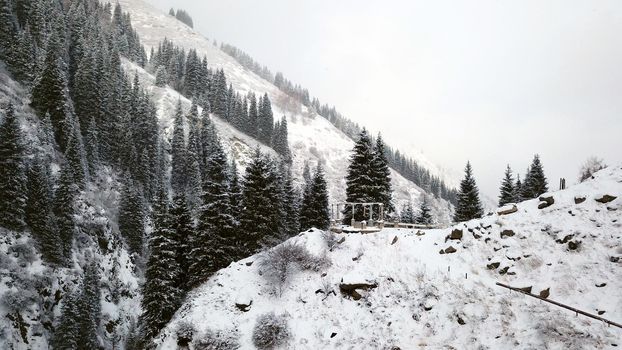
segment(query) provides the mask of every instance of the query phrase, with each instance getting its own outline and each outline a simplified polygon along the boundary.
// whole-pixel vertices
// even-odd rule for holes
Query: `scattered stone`
[[[571,250],[575,250],[579,248],[581,243],[580,241],[569,241],[568,244],[568,249]]]
[[[461,325],[465,325],[466,323],[458,314],[457,316],[457,322]]]
[[[607,209],[609,211],[615,211],[618,209],[616,208],[607,206],[606,210]]]
[[[620,256],[615,257],[613,256],[610,257],[610,262],[611,262],[615,263],[620,262],[621,258]]]
[[[549,297],[550,293],[550,287],[545,289],[541,291],[540,291],[539,295],[540,297],[545,299]]]
[[[506,273],[508,274],[506,275],[511,276],[516,275],[516,272],[512,271]]]
[[[538,209],[543,209],[548,207],[549,206],[550,206],[547,202],[541,201],[538,205]]]
[[[530,293],[531,293],[532,289],[532,286],[527,286],[529,287],[517,288],[517,289],[523,292]]]
[[[348,283],[340,283],[339,287],[342,294],[350,296],[354,300],[359,300],[362,296],[358,290],[364,290],[366,291],[377,287],[377,283],[373,281],[364,281],[366,282]]]
[[[608,284],[604,282],[602,283],[594,285],[599,288],[601,288],[607,285]]]
[[[598,315],[603,315],[606,311],[603,310],[599,310],[597,311]]]
[[[574,197],[574,200],[575,204],[580,204],[584,202],[585,202],[586,198],[587,197],[583,197],[578,196]]]
[[[560,244],[565,244],[571,240],[574,236],[574,234],[568,234],[570,235],[566,235],[562,240],[558,239],[555,241]]]
[[[498,209],[497,214],[500,215],[506,215],[514,213],[518,211],[518,209],[516,205],[514,204],[509,204]]]
[[[500,266],[500,262],[494,262],[492,263],[487,265],[487,268],[491,270],[496,269]]]
[[[394,236],[393,241],[392,239],[391,245],[393,245],[398,241],[398,237],[396,236]]]
[[[344,236],[339,240],[336,242],[339,244],[341,244],[345,242],[345,236]]]
[[[426,234],[424,233],[426,232],[419,230],[415,233],[417,236],[422,236]]]
[[[606,194],[601,197],[596,199],[595,200],[600,203],[608,203],[616,199],[618,197]]]
[[[551,195],[543,195],[539,197],[540,203],[538,206],[539,209],[542,209],[550,206],[554,204],[554,197]]]
[[[452,246],[449,246],[449,247],[445,249],[445,253],[448,254],[454,253],[458,250]]]
[[[459,229],[454,229],[451,233],[449,237],[449,239],[456,240],[461,240],[463,236],[463,231]]]
[[[482,236],[474,232],[473,233],[473,237],[476,239],[478,239],[482,237]]]
[[[237,298],[240,299],[235,302],[235,306],[240,310],[244,312],[248,312],[250,309],[253,301],[250,299],[248,299],[244,301],[241,300],[244,298]]]
[[[253,261],[248,261],[244,264],[247,266],[251,266],[253,263]]]
[[[515,234],[513,230],[503,230],[500,235],[501,237],[501,238],[514,236]]]
[[[332,332],[330,336],[330,338],[334,338],[337,334],[336,332]]]
[[[442,248],[439,252],[439,254],[445,254],[444,250]]]
[[[488,237],[484,240],[486,244],[487,243],[491,240],[491,239],[492,238]]]
[[[503,275],[507,273],[509,269],[509,266],[507,266],[505,267],[500,270],[499,269],[499,274]]]

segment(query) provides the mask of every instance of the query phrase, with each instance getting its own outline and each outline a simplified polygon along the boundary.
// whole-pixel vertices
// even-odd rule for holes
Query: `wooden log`
[[[496,282],[496,285],[527,295],[532,297],[555,305],[572,311],[577,314],[581,314],[588,317],[592,318],[617,327],[622,329],[622,324],[620,324],[610,320],[608,320],[599,316],[592,314],[586,312],[564,304],[555,301],[550,299],[544,298],[534,294],[525,291],[520,288],[512,287],[508,285],[503,284],[499,282]]]

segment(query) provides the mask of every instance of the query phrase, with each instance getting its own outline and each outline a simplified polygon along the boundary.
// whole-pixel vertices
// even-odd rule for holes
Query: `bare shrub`
[[[313,256],[305,247],[295,243],[290,242],[286,242],[267,251],[259,264],[265,278],[277,289],[279,296],[281,295],[289,275],[293,273],[296,269],[317,271],[326,266],[330,265],[329,259],[324,255],[320,257]]]
[[[592,177],[594,173],[605,168],[606,166],[603,160],[593,156],[588,158],[584,164],[581,167],[579,174],[579,182],[583,182]]]
[[[334,232],[330,231],[324,231],[322,234],[323,239],[327,246],[329,250],[330,251],[334,251],[333,250],[338,244],[339,240],[337,236]]]
[[[252,339],[255,346],[259,349],[273,349],[278,346],[285,345],[291,337],[291,333],[288,324],[287,319],[285,315],[277,315],[272,312],[258,316],[253,332]]]
[[[240,348],[240,345],[238,341],[238,334],[231,332],[215,331],[208,329],[201,337],[195,341],[194,346],[194,350],[235,350]]]

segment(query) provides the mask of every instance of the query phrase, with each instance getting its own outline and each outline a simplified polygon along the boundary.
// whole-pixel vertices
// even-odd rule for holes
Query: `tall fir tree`
[[[467,162],[465,170],[465,177],[461,182],[460,187],[460,191],[458,194],[458,201],[454,217],[454,221],[458,222],[467,221],[472,219],[479,218],[483,215],[483,210],[480,202],[478,189],[472,173],[472,168],[470,162]]]
[[[231,206],[229,189],[228,162],[218,139],[212,147],[211,153],[207,161],[207,169],[203,185],[203,205],[200,210],[196,233],[192,242],[192,249],[190,253],[189,276],[191,285],[195,286],[220,269],[227,266],[230,262],[236,260],[232,255],[236,247],[233,243],[234,226],[235,222],[231,212]]]
[[[319,163],[311,183],[304,195],[301,208],[300,221],[301,230],[306,230],[313,227],[323,230],[328,229],[330,222],[330,216],[328,208],[328,197],[325,178],[321,164]]]
[[[546,193],[548,190],[548,185],[546,177],[545,178],[543,167],[538,154],[537,153],[534,157],[530,167],[528,175],[523,185],[524,190],[523,192],[525,198],[536,198],[542,194]]]
[[[500,207],[506,204],[511,203],[516,203],[516,191],[513,178],[511,169],[509,165],[507,165],[503,180],[500,188],[499,205]]]
[[[134,180],[127,175],[123,182],[123,186],[119,203],[119,210],[118,219],[119,229],[128,247],[129,252],[142,255],[144,249],[145,231],[145,210],[142,196]]]
[[[377,194],[373,168],[374,158],[374,151],[371,140],[366,130],[364,128],[359,135],[359,137],[354,147],[350,160],[346,177],[346,202],[373,202],[378,199],[374,196]],[[352,210],[351,206],[345,205],[343,219],[344,224],[350,224],[352,217]],[[363,220],[363,212],[357,207],[354,214],[354,220]]]
[[[25,150],[24,141],[19,121],[15,113],[13,105],[9,104],[4,112],[4,116],[0,122],[0,175],[0,217],[0,226],[10,229],[19,230],[24,227],[24,212],[26,197]]]
[[[171,173],[171,187],[175,195],[185,193],[187,186],[187,155],[184,130],[183,123],[184,125],[184,119],[181,101],[178,101],[175,113],[174,126],[171,144],[171,164],[172,168]]]
[[[384,204],[384,210],[389,213],[393,212],[394,210],[392,202],[392,190],[389,164],[386,155],[386,150],[381,135],[378,135],[373,151],[372,169],[373,195],[373,200]],[[374,213],[376,218],[380,217],[379,213],[375,209]]]
[[[273,132],[274,120],[270,100],[266,92],[261,100],[258,110],[257,129],[257,138],[265,144],[269,145],[271,141]]]
[[[428,199],[426,195],[424,193],[419,209],[419,211],[415,218],[415,223],[422,225],[432,225],[434,222],[429,205]]]
[[[518,203],[522,201],[523,201],[522,192],[523,188],[522,183],[520,179],[520,174],[517,174],[516,182],[514,186],[514,197],[516,202]]]
[[[415,223],[415,215],[414,210],[412,204],[409,199],[409,201],[405,204],[403,206],[400,215],[400,222],[403,223],[408,223],[410,224]]]
[[[63,264],[66,266],[70,264],[73,248],[73,240],[75,235],[76,225],[75,215],[76,213],[76,202],[79,190],[77,185],[74,183],[73,172],[72,168],[66,163],[61,170],[58,186],[55,192],[53,209],[56,219],[56,226],[58,230],[62,246],[63,258]]]
[[[191,251],[193,248],[193,244],[196,240],[196,229],[194,225],[194,221],[189,208],[187,204],[187,200],[184,194],[174,195],[173,204],[170,210],[171,228],[174,234],[171,239],[175,241],[177,265],[179,266],[179,276],[178,285],[182,292],[187,292],[190,288],[190,283],[189,266],[191,262]]]
[[[61,313],[59,322],[54,331],[51,343],[54,349],[78,349],[78,345],[81,340],[79,336],[80,327],[78,322],[80,317],[79,303],[80,293],[76,290],[65,292],[62,300]]]
[[[88,350],[101,348],[101,342],[98,336],[99,325],[101,318],[100,283],[100,278],[98,264],[95,262],[89,262],[84,269],[84,273],[80,298],[78,304],[78,350]]]
[[[145,347],[169,321],[181,303],[182,291],[180,284],[181,270],[178,259],[178,252],[180,243],[172,223],[172,218],[169,211],[168,195],[162,188],[154,204],[153,219],[153,229],[149,241],[149,249],[150,253],[147,263],[145,274],[145,283],[143,287],[142,312],[140,317],[141,335]]]

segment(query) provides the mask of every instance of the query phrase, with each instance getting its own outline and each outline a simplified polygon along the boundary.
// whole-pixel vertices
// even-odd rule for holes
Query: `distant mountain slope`
[[[274,85],[241,66],[236,60],[222,51],[206,38],[174,18],[158,10],[142,0],[120,0],[123,9],[131,14],[133,26],[137,31],[147,51],[154,47],[165,38],[186,49],[195,48],[200,57],[206,55],[210,67],[223,68],[228,80],[238,92],[245,94],[250,91],[260,94],[267,93],[271,99],[275,118],[285,115],[288,121],[289,139],[290,147],[293,153],[293,175],[300,181],[305,160],[313,167],[320,161],[324,163],[331,202],[342,201],[345,197],[345,176],[351,149],[354,145],[353,141],[326,120],[281,91]],[[394,190],[394,198],[399,208],[403,202],[411,198],[417,206],[421,198],[423,190],[394,171],[392,171]],[[163,93],[153,86],[153,78],[146,79],[152,83],[150,89],[155,92],[160,118],[172,118],[173,114],[170,106],[176,98],[170,91]],[[450,206],[447,201],[434,199],[432,205],[436,218],[443,223],[451,221]],[[218,123],[220,133],[233,129],[224,123]],[[256,144],[247,138],[243,143],[252,148]],[[136,67],[128,67],[130,71]],[[171,123],[167,119],[163,123]]]
[[[252,335],[258,316],[268,312],[285,315],[290,332],[289,349],[411,349],[415,348],[504,349],[602,349],[619,346],[621,330],[526,296],[495,286],[496,281],[519,287],[531,287],[534,294],[549,289],[549,298],[618,322],[622,319],[622,165],[601,170],[592,180],[552,194],[554,204],[538,210],[539,200],[531,200],[519,204],[517,212],[505,215],[496,214],[441,230],[420,231],[388,229],[376,234],[344,234],[342,243],[329,250],[322,233],[317,231],[306,232],[285,242],[305,247],[312,255],[331,261],[331,266],[320,265],[316,270],[291,269],[280,298],[273,283],[265,278],[267,271],[262,262],[266,255],[255,255],[223,269],[195,291],[161,334],[160,349],[176,348],[178,328],[191,326],[193,342],[218,334],[219,339],[237,338],[242,349],[254,349]],[[341,283],[377,285],[366,291],[359,289],[360,300],[339,291]],[[446,239],[455,228],[463,236],[454,240]],[[617,198],[607,203],[597,202],[606,194]],[[457,252],[439,254],[451,246]]]

